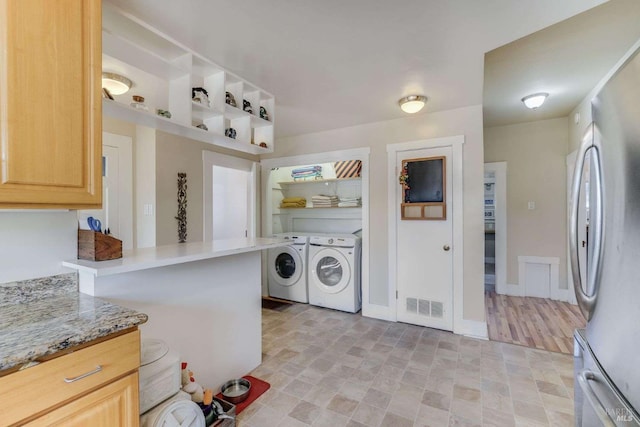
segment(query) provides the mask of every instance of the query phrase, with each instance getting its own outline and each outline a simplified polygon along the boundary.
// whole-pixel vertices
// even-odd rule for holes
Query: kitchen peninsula
[[[80,260],[66,261],[62,265],[78,270],[80,291],[147,314],[150,319],[141,329],[143,338],[157,338],[165,341],[181,355],[182,361],[188,362],[200,383],[210,387],[218,387],[227,380],[245,375],[261,363],[261,250],[290,244],[287,240],[266,238],[248,238],[205,242],[187,243],[124,251],[121,259],[98,262]]]

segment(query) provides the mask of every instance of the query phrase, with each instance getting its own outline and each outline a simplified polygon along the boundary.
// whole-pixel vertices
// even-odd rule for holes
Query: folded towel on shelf
[[[306,206],[306,202],[305,204],[295,203],[281,203],[280,206],[280,208],[305,208]]]
[[[313,207],[337,207],[340,199],[336,196],[322,195],[316,195],[312,197],[312,203]]]
[[[338,207],[360,207],[362,203],[358,202],[342,202],[342,201],[338,203]]]
[[[282,203],[297,203],[304,202],[305,205],[306,203],[306,199],[302,197],[285,197],[282,201]]]
[[[305,208],[307,203],[306,199],[302,197],[287,197],[289,198],[285,198],[281,201],[280,208]]]
[[[322,178],[322,166],[318,165],[309,166],[298,168],[292,170],[291,175],[294,180],[301,179],[311,178],[320,179]]]

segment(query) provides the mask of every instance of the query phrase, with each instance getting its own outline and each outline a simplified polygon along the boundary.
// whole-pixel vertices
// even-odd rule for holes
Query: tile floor
[[[238,417],[239,427],[300,426],[354,427],[457,426],[573,426],[573,361],[571,356],[496,342],[471,339],[436,330],[398,323],[387,322],[301,304],[294,304],[280,309],[263,309],[263,364],[251,373],[271,383],[271,388]]]

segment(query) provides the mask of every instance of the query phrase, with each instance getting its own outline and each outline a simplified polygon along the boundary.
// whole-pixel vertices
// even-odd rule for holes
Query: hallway
[[[501,295],[488,291],[485,295],[486,316],[490,340],[503,342],[568,354],[573,354],[573,331],[577,328],[584,328],[586,323],[578,307],[565,302],[533,297],[520,297]]]

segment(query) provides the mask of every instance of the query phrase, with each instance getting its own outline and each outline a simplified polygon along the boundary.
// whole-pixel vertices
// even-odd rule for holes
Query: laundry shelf
[[[310,184],[333,183],[341,182],[356,181],[360,181],[362,177],[357,177],[353,178],[338,178],[328,179],[306,180],[296,181],[278,182],[279,185],[289,185]]]

